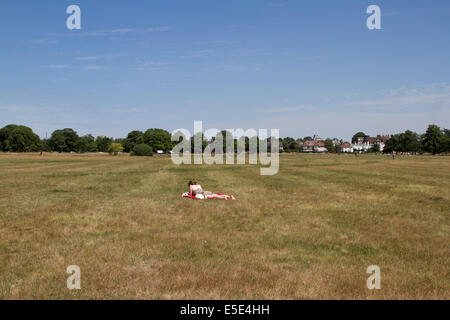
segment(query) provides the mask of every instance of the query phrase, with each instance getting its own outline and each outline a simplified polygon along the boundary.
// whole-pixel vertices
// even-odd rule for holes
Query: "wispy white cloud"
[[[187,52],[184,56],[180,57],[183,58],[194,58],[208,56],[215,55],[216,53],[217,52],[213,49],[206,49],[202,50],[196,50]]]
[[[433,84],[424,85],[409,88],[403,87],[391,90],[379,98],[350,101],[346,103],[338,104],[338,106],[349,107],[377,108],[390,109],[394,110],[399,108],[416,107],[420,106],[424,108],[435,107],[450,107],[450,83],[435,83]]]
[[[89,56],[77,57],[76,60],[83,61],[88,61],[101,60],[112,59],[124,56],[124,54],[120,53],[115,53],[113,54],[108,54],[93,56]]]
[[[119,29],[114,29],[109,31],[110,33],[117,34],[124,34],[128,33],[135,32],[135,29],[129,28],[123,28]]]
[[[283,136],[289,135],[300,136],[310,135],[314,133],[319,133],[323,136],[349,138],[356,132],[363,130],[370,135],[402,132],[408,129],[418,132],[424,132],[427,125],[433,123],[446,128],[450,120],[450,83],[446,82],[404,87],[381,91],[375,98],[367,96],[355,95],[336,97],[328,101],[309,103],[304,106],[291,106],[268,109],[247,110],[243,112],[250,112],[255,114],[251,121],[251,126],[265,128],[280,128]],[[239,125],[244,127],[250,125],[243,119],[244,123]]]
[[[393,113],[386,111],[374,111],[358,110],[350,113],[333,111],[326,111],[319,113],[306,113],[299,115],[283,114],[283,115],[252,119],[250,125],[247,120],[240,124],[234,124],[235,127],[279,128],[281,136],[291,136],[298,137],[310,135],[316,133],[323,137],[336,137],[349,140],[355,132],[362,131],[373,136],[379,134],[392,134],[402,132],[409,129],[422,134],[425,131],[428,124],[436,124],[442,127],[448,127],[448,119],[450,119],[450,109],[445,110],[421,111],[406,113]],[[229,124],[222,124],[224,127]]]
[[[118,113],[142,113],[146,111],[146,110],[142,108],[132,107],[130,108],[120,108],[112,109],[113,112]]]
[[[165,66],[169,64],[168,62],[162,62],[152,61],[148,61],[143,63],[143,66]]]
[[[70,67],[67,65],[62,65],[52,64],[50,65],[45,65],[44,68],[57,69],[65,69]]]
[[[41,112],[48,111],[51,109],[47,107],[38,106],[24,105],[2,105],[1,107],[0,105],[0,110],[4,111],[15,112]]]
[[[90,37],[113,36],[119,36],[123,35],[132,34],[160,32],[169,31],[175,28],[168,26],[160,26],[158,27],[152,27],[140,29],[132,28],[122,28],[106,30],[86,32],[82,31],[74,33],[65,34],[49,33],[46,35],[49,37],[56,37],[60,36],[65,37]]]
[[[250,112],[257,113],[283,113],[299,111],[305,109],[305,106],[303,105],[299,105],[297,106],[289,106],[281,107],[266,109],[257,109],[249,110]]]
[[[255,72],[259,72],[263,69],[260,65],[256,64],[239,64],[228,62],[227,63],[223,63],[215,65],[212,65],[199,69],[205,72],[208,72],[214,70],[218,70],[222,72],[240,72],[244,71]]]
[[[130,70],[145,71],[165,70],[166,70],[169,63],[167,62],[149,61],[147,61],[141,64],[136,67],[129,68]]]
[[[89,65],[91,66],[86,66],[82,68],[85,70],[109,70],[112,68],[110,67],[95,65]]]
[[[239,48],[229,49],[207,48],[209,49],[205,49],[188,51],[182,56],[179,58],[189,58],[212,57],[248,57],[255,56],[266,57],[285,56],[290,55],[290,53],[281,51],[270,51],[255,49]]]
[[[28,40],[28,43],[35,44],[56,44],[57,42],[56,40],[47,38],[42,38],[44,39],[40,39]]]
[[[269,3],[269,6],[274,7],[284,7],[289,5],[289,3],[285,2],[272,2],[274,3]]]
[[[143,71],[150,71],[165,70],[165,68],[157,67],[132,67],[134,68],[129,68],[130,70]]]
[[[164,31],[168,31],[174,29],[173,27],[167,26],[164,26],[160,27],[156,27],[144,29],[144,32],[153,32]]]
[[[225,45],[232,44],[233,42],[229,40],[208,40],[204,41],[200,41],[196,42],[196,44],[205,45],[216,45],[214,44],[221,45]]]

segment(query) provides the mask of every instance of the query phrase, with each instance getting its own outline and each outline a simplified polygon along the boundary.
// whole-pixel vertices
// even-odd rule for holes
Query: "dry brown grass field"
[[[279,175],[262,177],[258,167],[249,165],[175,166],[167,156],[147,158],[102,155],[38,154],[0,154],[0,299],[404,299],[450,299],[450,156],[403,156],[393,160],[388,156],[367,155],[356,157],[348,155],[282,155]],[[196,179],[208,190],[236,195],[237,201],[198,201],[179,198],[189,179]],[[378,265],[381,269],[381,290],[369,290],[366,286],[368,265]],[[66,267],[77,264],[81,269],[81,290],[68,290]]]

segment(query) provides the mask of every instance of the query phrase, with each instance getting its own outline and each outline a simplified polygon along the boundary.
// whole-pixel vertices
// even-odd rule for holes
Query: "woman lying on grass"
[[[235,200],[235,198],[233,195],[229,196],[224,194],[219,194],[213,193],[209,191],[204,191],[201,186],[195,181],[189,181],[188,185],[189,187],[189,195],[192,197],[202,198],[209,199],[216,199],[231,200],[229,199]]]

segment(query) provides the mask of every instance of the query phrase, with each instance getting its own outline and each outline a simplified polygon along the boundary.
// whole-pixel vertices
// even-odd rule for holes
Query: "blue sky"
[[[0,6],[0,127],[10,123],[28,125],[43,138],[56,129],[70,127],[83,134],[123,137],[131,130],[158,127],[171,131],[177,128],[193,129],[193,120],[203,120],[204,128],[279,128],[281,136],[301,137],[316,134],[347,139],[360,130],[372,135],[401,132],[409,128],[422,133],[430,122],[450,128],[450,0],[421,1],[409,0],[372,1],[208,0],[177,1],[171,0],[136,0],[42,1],[2,0]],[[382,30],[368,30],[366,26],[366,8],[372,4],[380,5],[382,15]],[[66,29],[66,8],[73,4],[80,5],[82,13],[82,30]]]

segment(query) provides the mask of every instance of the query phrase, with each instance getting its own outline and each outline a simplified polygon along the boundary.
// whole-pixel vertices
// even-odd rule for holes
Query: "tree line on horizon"
[[[386,142],[382,153],[402,152],[405,153],[432,153],[433,155],[443,153],[450,153],[450,129],[441,129],[438,125],[430,124],[425,133],[421,134],[408,130],[402,133],[391,135],[389,139]],[[285,152],[299,152],[301,149],[299,142],[303,142],[313,140],[313,138],[309,136],[303,138],[295,139],[288,137],[280,140],[283,146]],[[339,153],[339,146],[345,144],[351,144],[351,143],[340,140],[338,145],[334,144],[333,141],[338,139],[324,139],[325,148],[331,153]],[[352,143],[354,143],[358,137],[370,137],[363,132],[357,132],[352,138]],[[374,144],[368,152],[376,153],[381,151],[379,144]]]
[[[78,153],[95,152],[107,152],[116,154],[120,152],[124,152],[139,156],[150,156],[159,151],[170,152],[177,143],[171,141],[171,134],[163,129],[154,128],[143,131],[134,130],[129,133],[126,138],[115,138],[103,136],[94,137],[91,133],[80,137],[76,131],[70,128],[55,130],[48,139],[42,139],[27,126],[10,124],[0,129],[0,151],[7,152],[35,152],[39,151],[54,152],[74,152]],[[409,130],[403,133],[392,135],[385,144],[383,152],[387,153],[396,152],[406,152],[421,153],[428,152],[433,154],[446,153],[450,152],[450,129],[442,129],[436,125],[429,125],[425,133],[421,135]],[[301,152],[302,150],[298,143],[300,141],[312,140],[311,136],[297,139],[287,137],[280,139],[284,152]],[[263,141],[254,137],[238,139],[232,137],[235,143],[233,147],[236,151],[239,144],[248,151],[251,140],[256,138],[258,147]],[[203,151],[209,143],[202,132],[197,134],[201,136],[202,145],[200,150],[194,150],[194,137],[191,137],[191,152]],[[338,153],[338,149],[331,139],[325,139],[325,147],[331,153]],[[224,130],[218,133],[224,139],[223,153],[227,150],[226,142],[230,132]],[[372,152],[379,152],[379,146],[374,145]],[[365,136],[364,132],[359,132],[352,137]],[[266,142],[270,151],[270,137]],[[215,136],[209,141],[212,141],[219,136]],[[345,143],[341,139],[340,144]]]

